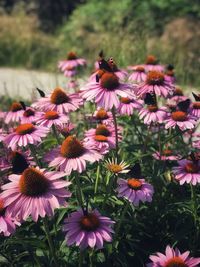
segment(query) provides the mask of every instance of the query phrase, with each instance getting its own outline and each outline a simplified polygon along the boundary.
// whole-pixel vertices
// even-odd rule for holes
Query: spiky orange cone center
[[[172,154],[172,150],[168,149],[163,150],[163,153],[162,154],[166,156],[171,156]]]
[[[106,137],[109,137],[111,133],[110,132],[106,126],[102,124],[103,125],[99,125],[96,129],[95,134],[95,140],[101,142],[105,142],[109,139]]]
[[[49,180],[45,177],[43,173],[37,169],[32,167],[25,169],[21,176],[19,182],[19,191],[23,194],[27,196],[36,197],[40,196],[44,194],[48,191],[49,187]]]
[[[185,168],[186,172],[191,173],[198,173],[200,171],[200,167],[198,166],[199,165],[192,162],[190,162],[186,164]]]
[[[150,71],[147,75],[147,83],[150,85],[162,85],[164,82],[164,74],[162,72],[156,71]]]
[[[107,72],[103,74],[100,80],[100,82],[101,86],[109,91],[112,91],[118,88],[119,84],[119,80],[117,76],[113,73],[111,73]]]
[[[100,222],[97,216],[93,213],[88,213],[88,214],[82,217],[80,221],[80,226],[82,230],[89,231],[94,231],[100,226]]]
[[[59,118],[59,114],[55,111],[48,111],[46,112],[44,117],[46,118],[44,119],[50,120],[54,120],[58,118]]]
[[[141,66],[138,66],[136,69],[137,72],[145,72],[145,68]]]
[[[119,164],[115,164],[111,163],[112,164],[108,164],[107,167],[110,171],[114,173],[118,173],[122,171],[123,170],[121,166]]]
[[[20,135],[30,134],[30,133],[34,132],[36,128],[35,127],[33,124],[29,123],[24,123],[26,124],[22,124],[18,126],[17,127],[15,130],[16,133]]]
[[[96,114],[96,119],[101,120],[103,120],[108,119],[108,115],[105,109],[102,108],[98,110]]]
[[[77,56],[75,52],[72,51],[68,53],[67,56],[68,61],[69,60],[73,60],[77,59]]]
[[[185,121],[187,118],[187,113],[183,111],[175,111],[171,113],[172,119],[175,121]]]
[[[164,267],[190,267],[185,263],[184,262],[182,258],[181,260],[181,258],[177,256],[178,257],[173,257],[172,259],[168,260],[166,264],[165,263]]]
[[[151,65],[155,65],[157,62],[157,60],[155,56],[151,55],[147,56],[146,60],[146,64]]]
[[[52,103],[57,105],[65,103],[68,103],[70,99],[69,98],[63,89],[62,89],[58,87],[59,88],[55,88],[50,98],[51,102]]]
[[[64,140],[61,146],[61,150],[60,151],[62,156],[68,158],[75,158],[79,157],[83,155],[85,151],[85,149],[79,140],[75,138],[76,137],[70,135]]]
[[[136,190],[137,190],[141,189],[142,185],[142,183],[139,179],[131,178],[132,179],[128,179],[127,183],[130,188]]]

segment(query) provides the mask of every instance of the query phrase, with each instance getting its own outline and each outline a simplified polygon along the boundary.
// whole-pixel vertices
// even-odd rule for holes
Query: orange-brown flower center
[[[101,86],[109,91],[111,91],[115,89],[119,86],[119,80],[117,76],[113,73],[111,73],[107,72],[103,74],[100,80],[100,82]]]
[[[17,102],[13,102],[10,108],[10,111],[15,112],[22,110],[23,110],[23,108],[21,104]]]
[[[49,187],[49,181],[42,172],[35,168],[32,167],[25,169],[21,176],[19,182],[19,189],[21,193],[27,196],[36,197],[40,196],[44,194],[48,191]]]
[[[147,75],[147,83],[150,85],[162,85],[164,81],[164,74],[162,72],[156,71],[150,71]]]
[[[185,121],[187,118],[187,113],[183,111],[175,111],[171,113],[171,116],[174,121]]]
[[[107,141],[107,137],[110,136],[111,133],[110,132],[106,126],[102,124],[100,125],[96,128],[95,134],[95,138],[93,138],[97,141],[101,142],[105,142]]]
[[[58,118],[59,118],[59,114],[55,111],[47,111],[44,116],[46,118],[44,119],[50,120],[54,120]]]
[[[190,162],[186,164],[185,168],[186,172],[191,173],[198,173],[200,170],[199,166],[197,166],[199,165],[192,162]]]
[[[26,109],[23,114],[23,116],[27,117],[34,116],[35,112],[34,110],[30,109]]]
[[[146,64],[153,65],[154,65],[158,62],[157,61],[156,57],[152,55],[148,55],[146,59]]]
[[[140,72],[145,72],[145,68],[141,66],[137,66],[139,67],[136,67],[135,71]]]
[[[102,108],[98,110],[96,114],[96,119],[99,120],[103,120],[108,119],[108,115],[105,109]]]
[[[73,60],[78,58],[77,57],[76,53],[71,51],[71,53],[70,51],[67,55],[67,59],[69,60]]]
[[[166,150],[163,150],[162,154],[166,156],[170,156],[174,153],[171,152],[173,151],[169,149],[164,149]]]
[[[82,230],[89,231],[95,231],[100,226],[100,222],[97,216],[93,213],[88,213],[88,214],[82,217],[80,221],[80,226]]]
[[[52,103],[57,105],[65,103],[68,103],[70,99],[69,98],[65,92],[64,91],[64,90],[58,87],[57,89],[56,87],[51,95],[50,99]]]
[[[121,97],[120,100],[120,102],[125,104],[129,104],[133,101],[127,97]]]
[[[137,190],[141,189],[142,185],[142,183],[139,179],[131,178],[133,179],[128,179],[128,183],[127,181],[128,186],[132,189]]]
[[[68,136],[63,142],[61,146],[61,147],[60,151],[62,156],[68,158],[75,158],[79,157],[83,155],[85,151],[85,149],[79,140],[77,139],[73,136]]]
[[[148,105],[148,107],[147,107],[150,112],[156,112],[158,109],[157,105]]]
[[[118,164],[114,164],[112,163],[107,165],[108,170],[109,170],[114,173],[118,173],[122,171],[123,170],[121,166]]]
[[[0,216],[3,216],[5,212],[4,203],[2,199],[0,199]]]
[[[105,72],[105,70],[99,69],[97,72],[99,78],[103,77],[102,76]]]
[[[200,102],[193,102],[193,108],[196,109],[200,109]]]
[[[175,256],[177,257],[174,257],[169,260],[165,263],[164,267],[187,267],[189,266],[185,263],[184,263],[183,259],[179,258],[181,257]]]
[[[35,131],[35,126],[33,124],[29,123],[24,123],[26,124],[22,124],[18,126],[17,127],[15,130],[16,133],[20,135],[30,134],[31,133]]]
[[[175,89],[174,96],[183,96],[183,92],[181,88],[177,87]]]

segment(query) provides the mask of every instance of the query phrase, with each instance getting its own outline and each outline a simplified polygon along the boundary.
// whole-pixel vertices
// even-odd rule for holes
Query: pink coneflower
[[[138,110],[142,108],[143,101],[141,100],[135,100],[134,98],[122,97],[120,99],[120,104],[117,110],[120,113],[118,114],[125,115],[130,115],[128,116],[132,115],[135,110]]]
[[[61,127],[69,121],[69,117],[67,115],[59,113],[56,111],[50,110],[52,111],[47,111],[41,115],[41,117],[35,121],[36,124],[42,126],[49,128],[50,128],[54,125],[55,126],[59,126]]]
[[[181,253],[178,249],[178,248],[173,249],[169,245],[166,247],[165,254],[163,254],[159,252],[156,253],[156,255],[152,255],[149,257],[152,262],[146,265],[148,267],[198,267],[200,262],[200,258],[195,258],[189,257],[190,252],[188,251],[185,252],[181,254]]]
[[[73,136],[68,136],[63,142],[61,146],[51,151],[52,157],[54,159],[50,162],[49,166],[58,168],[61,171],[65,171],[66,175],[70,175],[73,170],[79,172],[79,173],[83,172],[86,168],[86,161],[88,161],[92,163],[96,161],[98,161],[103,157],[98,152],[89,146],[87,146],[81,142]]]
[[[8,111],[5,117],[5,123],[7,124],[11,122],[19,122],[21,117],[24,112],[24,110],[22,106],[19,102],[13,102],[10,108],[10,109],[9,113]]]
[[[72,77],[76,75],[77,73],[76,69],[71,67],[67,67],[64,71],[63,69],[64,72],[64,76],[67,77]]]
[[[175,88],[173,84],[169,83],[165,78],[165,76],[162,72],[156,71],[151,71],[149,72],[148,72],[146,80],[142,84],[137,87],[136,92],[137,96],[140,97],[144,98],[147,93],[153,93],[153,91],[156,95],[165,97],[166,98],[171,95],[173,94],[174,88]]]
[[[175,179],[179,181],[181,185],[185,183],[190,183],[194,185],[195,185],[198,183],[200,183],[200,161],[194,161],[183,159],[179,161],[178,162],[179,167],[174,167],[173,170],[174,176],[175,174]]]
[[[146,59],[146,63],[145,61],[146,64],[143,66],[145,66],[145,70],[148,71],[155,71],[162,72],[164,71],[164,67],[163,65],[159,65],[158,62],[157,58],[153,55],[148,55]]]
[[[1,197],[0,200],[0,235],[3,234],[4,236],[8,236],[14,233],[16,228],[15,219],[11,217],[11,216],[7,211],[7,210],[4,206],[4,201]]]
[[[70,136],[72,131],[75,127],[74,124],[71,123],[71,122],[67,122],[69,123],[66,123],[61,126],[57,126],[58,131],[65,137],[69,136],[69,134]]]
[[[71,52],[69,52],[67,56],[67,58],[68,59],[64,60],[58,62],[58,68],[62,71],[64,72],[67,68],[75,68],[79,66],[83,66],[86,65],[86,60],[82,58],[78,58],[76,54],[77,53]]]
[[[135,66],[135,67],[133,66],[132,68],[133,72],[129,77],[129,79],[128,80],[133,82],[140,83],[145,81],[147,76],[147,74],[145,72],[145,68],[142,66]]]
[[[167,115],[167,109],[166,107],[162,107],[158,108],[158,106],[154,105],[148,105],[147,108],[142,108],[139,113],[139,118],[142,120],[144,120],[144,124],[151,125],[149,124],[155,123],[159,123],[159,124],[163,123]]]
[[[192,115],[198,118],[199,120],[200,116],[200,94],[196,95],[195,93],[192,93],[195,99],[195,103],[194,101],[191,105],[191,111],[190,111]]]
[[[92,248],[96,247],[98,249],[102,249],[104,242],[111,242],[112,238],[111,233],[115,232],[111,228],[115,222],[108,217],[103,216],[96,210],[84,211],[80,210],[75,212],[72,212],[66,220],[65,218],[65,223],[63,229],[66,234],[65,238],[68,246],[75,245],[80,247],[81,251],[82,250],[88,247],[88,246]]]
[[[111,149],[115,148],[116,144],[115,129],[113,125],[111,125],[99,124],[96,129],[89,129],[89,130],[85,132],[85,136],[84,141],[86,144],[91,146],[98,150],[101,154],[105,154]],[[118,140],[120,140],[122,139],[121,132],[121,128],[118,128]]]
[[[89,101],[93,100],[94,99],[96,104],[100,107],[102,107],[106,109],[106,110],[110,109],[113,107],[119,108],[118,107],[120,103],[118,97],[118,96],[125,97],[133,97],[133,92],[130,92],[133,90],[133,86],[128,84],[123,84],[119,82],[119,78],[113,73],[109,72],[105,72],[101,77],[99,82],[92,82],[88,83],[85,87],[82,88],[82,94],[81,92],[82,97]]]
[[[103,108],[101,108],[99,107],[94,113],[92,117],[92,119],[100,123],[102,123],[106,125],[114,124],[113,123],[113,117],[111,112],[107,111]]]
[[[167,117],[165,121],[165,127],[166,129],[178,127],[182,131],[189,129],[193,129],[195,127],[196,121],[195,117],[190,114],[187,113],[187,112],[179,110],[175,110],[177,111],[172,111]]]
[[[154,154],[153,152],[153,157],[158,160],[164,161],[169,160],[169,161],[173,161],[177,160],[181,158],[181,156],[176,154],[173,150],[166,148],[168,149],[164,149],[161,153],[158,151],[157,150]]]
[[[13,150],[15,150],[17,146],[22,147],[24,147],[30,144],[35,144],[39,142],[41,142],[41,138],[46,137],[49,131],[49,129],[45,127],[39,126],[34,125],[30,123],[25,123],[27,124],[22,124],[16,127],[13,132],[7,135],[4,140],[5,144]]]
[[[128,75],[128,74],[125,70],[119,69],[115,70],[117,71],[113,71],[113,72],[119,79],[120,80],[122,81],[125,80]],[[100,71],[102,70],[98,70],[89,77],[89,82],[95,82],[96,80],[96,75],[97,75],[102,72]]]
[[[60,179],[60,178],[65,176],[65,173],[57,172],[48,172],[43,169],[36,168],[30,167],[25,170],[21,175],[10,175],[8,179],[12,182],[6,184],[2,186],[3,191],[0,196],[4,199],[4,203],[8,210],[12,216],[17,216],[21,220],[25,220],[31,215],[33,220],[36,222],[39,216],[45,217],[45,215],[52,216],[54,212],[54,209],[58,208],[61,206],[66,206],[65,198],[71,197],[71,193],[64,188],[70,186],[70,182],[65,181]]]
[[[28,108],[30,107],[26,108],[26,110],[24,110],[24,111],[20,119],[20,120],[22,124],[27,123],[34,123],[37,119],[41,117],[42,113],[33,109],[34,108]]]
[[[118,189],[117,187],[118,197],[122,197],[134,204],[132,205],[138,206],[140,201],[145,202],[151,202],[152,200],[152,196],[154,192],[153,186],[146,182],[145,181],[144,179],[140,179],[132,178],[126,180],[119,178],[117,182],[119,185]]]
[[[37,109],[37,108],[43,111],[53,110],[58,112],[61,113],[69,113],[70,111],[74,111],[78,109],[83,103],[83,101],[79,96],[77,93],[68,95],[62,88],[57,87],[54,90],[51,94],[46,97],[44,97],[40,98],[37,102],[32,105],[33,107]]]

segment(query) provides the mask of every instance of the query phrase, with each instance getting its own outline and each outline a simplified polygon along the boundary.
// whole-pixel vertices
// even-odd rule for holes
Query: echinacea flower
[[[197,101],[192,103],[191,112],[190,110],[191,115],[192,115],[198,118],[199,120],[200,118],[200,101]]]
[[[117,110],[118,111],[120,115],[127,115],[129,116],[133,114],[135,110],[138,110],[142,108],[142,105],[143,101],[141,100],[135,100],[134,98],[122,97],[120,99],[120,104]]]
[[[27,123],[33,123],[39,118],[40,118],[42,113],[33,109],[34,108],[27,107],[25,111],[24,109],[24,111],[21,117],[20,116],[20,121],[22,124]]]
[[[167,115],[167,108],[165,107],[160,107],[160,108],[156,105],[148,105],[147,108],[142,108],[139,113],[139,118],[142,120],[144,120],[144,124],[151,125],[149,124],[155,123],[159,123],[159,124],[163,123]]]
[[[93,147],[97,150],[100,151],[101,154],[105,154],[111,149],[115,148],[116,144],[116,140],[115,129],[113,125],[111,125],[99,124],[96,129],[93,128],[86,131],[84,137],[85,135],[84,142],[88,145],[89,145]],[[120,140],[122,139],[121,134],[121,128],[118,127],[118,140]]]
[[[100,123],[102,123],[106,125],[114,124],[113,123],[113,117],[111,112],[107,111],[103,108],[98,107],[96,111],[94,113],[92,117],[92,120],[94,120]]]
[[[181,158],[181,155],[179,155],[172,150],[168,148],[163,150],[162,149],[161,153],[158,151],[157,150],[154,154],[153,152],[153,157],[158,160],[164,161],[168,160],[169,161],[173,161],[177,160]]]
[[[92,248],[102,249],[105,241],[108,242],[112,242],[112,233],[114,232],[111,227],[115,222],[108,217],[102,216],[96,209],[94,210],[84,211],[80,210],[71,213],[68,218],[66,218],[64,222],[63,231],[67,233],[65,237],[67,245],[70,246],[74,244],[82,250],[88,247],[88,246]]]
[[[195,126],[196,122],[196,118],[190,114],[185,111],[178,110],[174,110],[176,111],[172,111],[166,118],[165,123],[165,128],[167,129],[171,128],[175,128],[177,127],[182,131],[189,129],[193,129]]]
[[[86,146],[85,144],[80,142],[78,139],[73,136],[69,136],[63,141],[62,145],[57,148],[53,149],[49,154],[49,157],[54,159],[50,162],[49,166],[57,168],[61,171],[65,171],[66,175],[70,175],[73,170],[79,172],[79,173],[83,172],[86,168],[86,161],[88,161],[92,163],[96,161],[99,161],[102,157],[102,155],[89,145]]]
[[[67,68],[63,69],[64,75],[66,77],[71,77],[75,76],[77,72],[75,68],[73,67],[65,67]]]
[[[2,186],[3,191],[0,195],[4,200],[4,204],[13,217],[17,217],[21,220],[25,220],[31,215],[32,219],[36,222],[39,216],[43,217],[48,216],[53,216],[54,209],[67,205],[65,199],[71,196],[71,193],[64,188],[67,187],[72,183],[59,179],[67,174],[60,172],[49,172],[44,169],[29,167],[20,175],[10,175],[9,178],[10,182]]]
[[[22,124],[16,127],[13,132],[7,135],[4,139],[4,143],[13,150],[14,150],[18,147],[17,146],[21,147],[25,147],[30,144],[36,144],[42,140],[41,138],[46,137],[49,131],[49,129],[45,127],[39,126],[34,125],[30,123],[24,123],[26,124]]]
[[[136,90],[136,94],[139,98],[140,97],[144,98],[147,93],[154,93],[159,96],[164,96],[162,97],[166,98],[173,94],[174,88],[175,88],[173,84],[169,83],[166,79],[164,74],[162,72],[156,71],[150,71],[148,73],[145,81],[139,85],[138,86]]]
[[[22,106],[19,102],[13,102],[10,108],[10,111],[7,112],[5,118],[5,123],[8,124],[11,122],[19,122],[21,117],[24,112],[24,110]]]
[[[11,216],[8,212],[4,205],[4,201],[1,197],[0,199],[0,235],[3,234],[5,236],[9,236],[15,232],[16,226],[16,220],[13,218]]]
[[[163,72],[164,70],[164,66],[159,64],[158,65],[158,61],[157,58],[153,55],[148,55],[146,59],[145,65],[143,66],[145,66],[145,70],[148,71],[156,71]]]
[[[145,266],[150,267],[198,267],[200,263],[200,258],[197,258],[189,257],[190,252],[188,251],[181,253],[178,249],[178,248],[173,249],[169,245],[166,247],[165,254],[163,254],[159,252],[156,253],[156,255],[152,255],[149,257],[151,261],[151,263],[149,263]]]
[[[60,113],[56,111],[51,110],[43,113],[35,122],[38,125],[45,127],[50,128],[54,125],[55,126],[59,126],[61,127],[69,121],[69,117],[65,114]]]
[[[200,183],[200,161],[193,161],[185,159],[184,159],[177,161],[178,165],[178,166],[173,168],[172,170],[175,176],[175,178],[178,182],[179,180],[180,185],[182,185],[185,183],[190,183],[193,185],[197,185],[195,184]]]
[[[54,90],[51,94],[45,97],[40,98],[37,102],[33,103],[32,106],[37,109],[44,111],[52,110],[56,111],[60,113],[69,113],[70,111],[74,111],[78,109],[83,103],[83,101],[79,96],[77,93],[71,94],[68,95],[62,88],[58,87],[54,89]]]
[[[134,66],[136,67],[132,67],[133,73],[129,76],[128,80],[132,82],[140,83],[145,81],[147,76],[147,74],[145,72],[145,68],[142,66]]]
[[[86,60],[82,58],[78,58],[76,54],[77,53],[71,52],[69,52],[67,56],[67,59],[65,60],[59,61],[58,66],[59,69],[64,72],[67,68],[75,68],[79,66],[83,66],[86,65]]]
[[[132,97],[134,96],[132,91],[134,87],[132,86],[134,85],[127,84],[123,84],[119,82],[119,78],[113,73],[109,72],[105,72],[101,77],[99,82],[90,82],[87,84],[81,90],[81,96],[88,101],[94,100],[98,107],[102,107],[106,109],[106,110],[111,109],[114,107],[118,108],[118,107],[120,103],[118,97],[118,96],[125,97]]]
[[[105,161],[105,165],[106,169],[113,173],[114,174],[118,175],[119,174],[124,173],[128,173],[129,171],[128,166],[129,168],[129,164],[128,164],[124,161],[120,161],[122,162],[118,163],[117,159],[111,159],[113,160],[107,159],[109,160]]]
[[[154,192],[153,186],[146,182],[145,181],[144,179],[140,179],[132,178],[126,180],[124,179],[119,178],[117,181],[117,182],[119,186],[117,189],[118,195],[118,197],[122,197],[126,199],[133,204],[133,205],[138,206],[140,201],[145,202],[151,202],[152,200],[152,196]]]

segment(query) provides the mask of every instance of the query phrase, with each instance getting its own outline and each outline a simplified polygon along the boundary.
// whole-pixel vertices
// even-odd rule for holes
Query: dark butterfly
[[[45,97],[45,94],[41,89],[37,88],[36,88],[39,93],[41,97]]]
[[[20,153],[19,152],[15,152],[13,156],[12,154],[12,160],[11,158],[12,166],[12,173],[16,174],[20,174],[27,168],[28,168],[29,165],[27,161],[24,156]]]
[[[102,71],[103,70],[110,72],[113,72],[112,69],[106,60],[102,59],[99,61],[99,67]]]
[[[99,77],[97,73],[96,77],[96,81],[98,84],[99,80]]]
[[[24,102],[22,101],[20,101],[20,103],[24,110],[26,110],[26,106]]]
[[[139,163],[140,162],[136,162],[136,164],[130,168],[129,176],[130,175],[133,177],[137,178],[141,178],[141,167]]]
[[[182,101],[177,104],[179,110],[184,112],[188,112],[187,111],[189,107],[191,102],[190,99],[186,99],[185,101]]]
[[[154,93],[150,94],[152,93],[147,93],[144,99],[145,104],[148,105],[157,105],[156,97]]]
[[[174,65],[170,64],[168,64],[166,68],[168,69],[166,70],[171,70],[169,71],[174,70]]]
[[[195,100],[196,101],[200,101],[200,94],[196,95],[196,94],[192,92],[193,96]]]
[[[104,58],[104,54],[102,49],[99,53],[99,57],[102,58]]]

